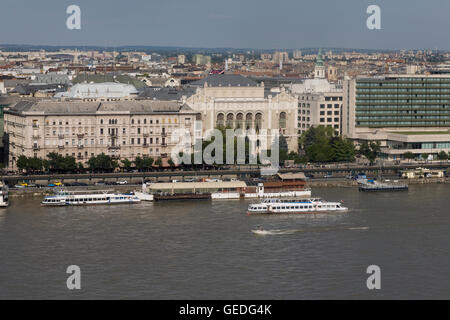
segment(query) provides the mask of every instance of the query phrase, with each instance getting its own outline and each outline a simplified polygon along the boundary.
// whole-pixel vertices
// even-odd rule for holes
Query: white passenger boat
[[[51,206],[83,205],[91,205],[102,204],[106,205],[115,204],[136,203],[141,201],[136,195],[132,194],[126,194],[114,193],[110,190],[82,191],[72,191],[62,190],[51,196],[45,196],[43,201],[41,203],[42,205]]]
[[[272,214],[276,214],[299,213],[299,214],[316,213],[334,211],[346,211],[349,209],[343,206],[342,206],[341,202],[329,202],[322,200],[319,198],[312,198],[308,199],[264,199],[259,203],[249,204],[247,214],[263,213]]]
[[[0,207],[8,207],[9,203],[8,196],[8,187],[0,183]]]

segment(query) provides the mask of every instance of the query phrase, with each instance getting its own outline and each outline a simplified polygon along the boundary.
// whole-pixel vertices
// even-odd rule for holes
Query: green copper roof
[[[316,65],[319,66],[323,66],[324,64],[324,62],[322,56],[321,48],[320,48],[317,56]]]

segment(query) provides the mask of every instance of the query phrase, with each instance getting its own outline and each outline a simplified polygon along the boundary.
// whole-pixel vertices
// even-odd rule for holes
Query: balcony
[[[84,145],[80,144],[78,145],[77,146],[78,149],[83,149],[84,147]]]
[[[149,135],[149,133],[144,133],[143,135],[144,137],[148,137]]]
[[[58,145],[58,149],[64,149],[64,145]]]
[[[84,137],[84,133],[78,133],[77,136],[79,138],[83,138]]]
[[[164,143],[161,143],[162,148],[163,147],[167,147],[167,143],[166,142],[162,142]]]
[[[40,150],[40,146],[37,145],[33,145],[33,151],[39,151]]]
[[[147,143],[145,143],[141,146],[144,147],[148,147],[151,146]]]
[[[64,134],[58,134],[58,138],[60,139],[64,139]]]
[[[85,158],[82,156],[77,156],[77,160],[82,160]]]
[[[108,149],[119,149],[122,147],[119,145],[108,145]]]
[[[162,137],[166,137],[167,136],[167,132],[162,132],[161,135]]]
[[[40,135],[38,135],[34,134],[33,136],[32,134],[32,139],[40,139]]]
[[[107,134],[112,137],[116,137],[119,135],[115,132],[111,132]]]
[[[32,126],[34,128],[39,128],[39,124],[35,123],[33,123]]]

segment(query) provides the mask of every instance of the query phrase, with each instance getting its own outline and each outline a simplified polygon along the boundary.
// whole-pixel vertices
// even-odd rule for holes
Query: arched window
[[[281,112],[279,118],[279,128],[282,129],[286,128],[286,114],[285,112]]]
[[[227,114],[226,127],[229,128],[234,128],[234,115],[232,113],[228,113],[230,114]]]
[[[252,128],[252,123],[253,119],[251,118],[253,118],[251,113],[247,113],[246,116],[245,122],[245,126],[246,130],[248,130]]]
[[[242,129],[244,124],[244,117],[242,113],[238,113],[236,117],[236,129]]]
[[[217,113],[216,126],[216,127],[220,128],[225,126],[225,118],[223,113],[219,113],[218,115]]]
[[[255,128],[256,132],[260,132],[259,131],[262,127],[262,115],[261,113],[257,113],[255,116]]]

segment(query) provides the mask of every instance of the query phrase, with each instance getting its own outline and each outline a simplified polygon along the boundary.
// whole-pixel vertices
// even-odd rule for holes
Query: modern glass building
[[[356,96],[355,107],[356,127],[369,127],[373,128],[390,127],[450,127],[450,77],[430,77],[426,76],[418,77],[398,76],[395,77],[369,78],[356,80]]]
[[[440,151],[445,151],[447,154],[450,150],[450,75],[409,75],[388,75],[376,77],[360,77],[344,80],[344,90],[342,118],[342,130],[344,135],[358,143],[365,141],[381,141],[382,155],[389,159],[403,159],[405,152],[412,152],[418,157],[424,157],[427,153],[434,159]]]

